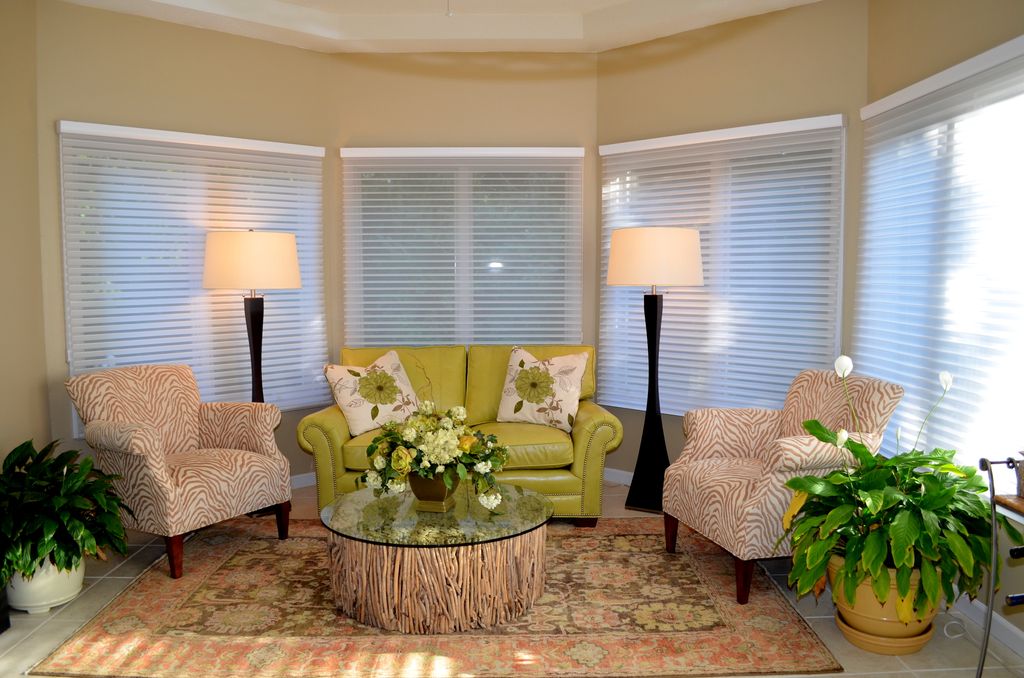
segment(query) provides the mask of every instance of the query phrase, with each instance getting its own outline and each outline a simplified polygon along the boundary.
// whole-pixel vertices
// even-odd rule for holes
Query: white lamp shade
[[[301,287],[299,267],[295,235],[291,233],[262,231],[212,231],[207,234],[206,241],[203,286],[210,289],[293,289]]]
[[[637,286],[703,286],[703,275],[700,245],[700,233],[695,229],[672,227],[632,227],[612,231],[607,280],[608,285]]]

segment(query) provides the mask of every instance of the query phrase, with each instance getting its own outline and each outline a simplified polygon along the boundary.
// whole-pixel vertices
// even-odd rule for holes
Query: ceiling
[[[68,0],[76,4],[234,34],[329,53],[344,52],[598,52],[719,23],[810,3],[818,0]]]

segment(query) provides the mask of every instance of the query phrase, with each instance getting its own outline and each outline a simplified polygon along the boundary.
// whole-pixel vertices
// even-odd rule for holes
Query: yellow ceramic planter
[[[878,603],[868,578],[857,587],[854,605],[850,605],[844,595],[837,596],[836,605],[837,611],[836,622],[843,634],[852,644],[872,652],[891,655],[910,654],[919,651],[931,638],[933,631],[932,622],[938,611],[934,608],[921,620],[914,619],[909,623],[900,622],[897,611],[896,570],[890,569],[890,592],[885,604]],[[845,563],[843,558],[833,555],[828,566],[828,578],[834,589],[836,576]],[[920,575],[916,570],[911,576],[910,595],[915,596],[919,585]]]

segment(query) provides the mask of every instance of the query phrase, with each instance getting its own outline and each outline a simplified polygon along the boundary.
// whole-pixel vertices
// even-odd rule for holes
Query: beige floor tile
[[[137,545],[129,545],[127,554],[123,556],[115,552],[107,552],[107,557],[106,561],[95,558],[86,558],[86,570],[85,577],[90,578],[101,577],[106,575],[119,566],[127,561],[133,555],[139,551],[144,546],[136,544]]]
[[[787,557],[764,559],[757,562],[769,575],[788,574],[792,566],[791,559]]]
[[[112,577],[133,579],[144,571],[156,561],[165,556],[166,552],[165,546],[161,543],[144,546],[134,553],[132,557],[111,571],[108,576]]]
[[[834,619],[812,619],[807,622],[815,632],[842,665],[848,673],[904,672],[909,669],[896,657],[881,655],[865,652],[849,643],[842,635],[835,623]]]
[[[38,628],[50,618],[46,615],[30,615],[26,613],[12,610],[10,614],[11,620],[11,627],[0,635],[0,656],[6,653],[38,629]]]
[[[149,533],[141,532],[127,528],[126,533],[128,544],[138,546],[146,545],[157,539],[161,539],[161,538]]]
[[[920,652],[900,657],[905,666],[915,671],[928,670],[972,668],[976,667],[980,648],[981,629],[972,623],[949,614],[944,613],[937,616],[934,623],[935,631],[931,640]],[[986,666],[994,669],[1004,667],[1004,659],[1010,660],[1014,654],[1009,649],[991,639]],[[954,638],[947,637],[944,632],[944,627],[951,622],[962,622],[968,629],[970,634]]]
[[[97,581],[86,589],[74,600],[61,607],[50,621],[73,622],[81,623],[89,620],[94,616],[131,582],[127,580],[104,578]]]
[[[976,675],[976,668],[971,668],[967,669],[950,669],[920,670],[914,672],[915,678],[971,678]],[[999,667],[994,667],[986,664],[983,674],[984,678],[1019,678],[1019,674],[1015,674],[1013,670]]]
[[[20,675],[44,658],[68,638],[81,626],[81,622],[69,621],[60,621],[53,619],[45,623],[0,657],[0,676],[6,678]]]
[[[817,599],[814,595],[808,595],[798,598],[795,591],[789,587],[785,575],[775,575],[771,577],[776,586],[799,613],[806,619],[819,618],[833,618],[835,609],[831,599],[831,592],[827,587]]]

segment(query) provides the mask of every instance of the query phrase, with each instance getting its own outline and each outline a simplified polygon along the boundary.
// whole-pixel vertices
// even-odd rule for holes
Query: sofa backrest
[[[464,405],[466,396],[466,350],[464,346],[459,346],[342,348],[341,355],[341,365],[364,367],[391,350],[396,351],[415,391],[419,400],[433,400],[438,408],[445,410],[458,405]]]
[[[507,371],[512,345],[470,345],[468,352],[468,369],[466,393],[467,424],[472,425],[496,420]],[[520,345],[537,359],[545,359],[558,356],[584,352],[588,352],[588,359],[582,382],[581,399],[593,398],[595,391],[595,351],[592,345]]]

